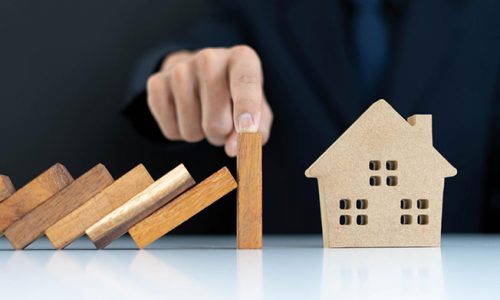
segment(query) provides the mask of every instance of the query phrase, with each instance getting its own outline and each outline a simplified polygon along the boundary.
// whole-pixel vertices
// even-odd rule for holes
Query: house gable
[[[416,115],[409,117],[407,121],[403,118],[384,100],[379,100],[373,104],[325,151],[305,172],[306,177],[318,178],[329,176],[340,166],[344,166],[353,160],[365,158],[371,154],[366,152],[382,153],[388,151],[385,149],[397,149],[408,156],[423,158],[429,162],[429,171],[442,177],[448,177],[456,175],[456,169],[432,146],[432,119],[430,115]]]

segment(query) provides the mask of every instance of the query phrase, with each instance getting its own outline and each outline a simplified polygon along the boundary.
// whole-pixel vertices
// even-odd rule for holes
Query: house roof
[[[425,148],[426,153],[421,155],[431,155],[432,159],[438,162],[435,167],[443,177],[450,177],[457,174],[457,170],[436,150],[432,144],[432,132],[431,115],[417,115],[410,117],[408,121],[403,118],[389,103],[384,100],[378,100],[367,109],[331,146],[305,171],[306,177],[316,178],[329,175],[333,170],[329,163],[338,159],[338,153],[346,150],[346,147],[352,147],[350,144],[354,138],[360,139],[365,137],[360,136],[363,132],[380,130],[385,135],[403,134],[411,139],[415,143],[420,143]],[[397,131],[392,129],[397,127]]]

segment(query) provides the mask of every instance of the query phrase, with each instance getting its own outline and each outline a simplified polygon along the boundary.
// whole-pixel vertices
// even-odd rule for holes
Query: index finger
[[[228,64],[229,72],[230,90],[233,103],[233,116],[236,132],[254,132],[258,131],[260,122],[263,99],[262,85],[263,79],[260,61],[258,56],[254,50],[247,46],[238,46],[233,48]]]

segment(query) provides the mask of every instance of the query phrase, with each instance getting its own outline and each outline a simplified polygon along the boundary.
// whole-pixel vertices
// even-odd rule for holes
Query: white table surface
[[[322,249],[320,236],[265,236],[263,250],[234,250],[235,238],[226,236],[166,236],[146,250],[136,250],[132,241],[126,236],[112,243],[106,250],[96,251],[88,240],[83,238],[74,243],[66,250],[54,251],[46,239],[40,239],[24,251],[12,251],[8,242],[0,237],[0,299],[131,299],[138,300],[155,298],[168,299],[403,299],[500,299],[500,236],[474,235],[444,235],[441,248],[382,248],[360,249]]]

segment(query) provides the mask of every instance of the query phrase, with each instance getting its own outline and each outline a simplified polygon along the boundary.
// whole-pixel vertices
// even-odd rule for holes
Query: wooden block
[[[6,237],[16,249],[23,249],[42,235],[46,229],[90,199],[113,182],[113,178],[102,164],[99,164],[77,179],[68,186],[34,209],[9,227],[5,232]]]
[[[94,224],[102,218],[142,191],[154,182],[154,181],[144,166],[140,164],[117,180],[101,192],[47,229],[45,233],[56,249],[62,249],[78,238],[85,234],[85,230]]]
[[[143,191],[107,215],[95,224],[86,230],[86,233],[98,249],[102,249],[124,234],[134,225],[164,205],[195,184],[195,182],[185,167],[181,164],[156,181]]]
[[[2,175],[0,173],[0,203],[15,192],[15,189],[9,177],[8,176]]]
[[[5,200],[0,203],[0,235],[4,232],[6,228],[23,216],[47,200],[59,191],[74,181],[72,177],[63,165],[59,164],[55,164],[50,168],[34,179]]]
[[[239,133],[237,143],[238,147],[237,156],[237,178],[238,182],[237,197],[237,249],[258,249],[262,248],[262,145],[260,133]]]
[[[139,248],[144,248],[172,230],[204,209],[237,187],[236,182],[227,168],[223,168],[186,192],[182,194],[131,228],[129,233]]]

